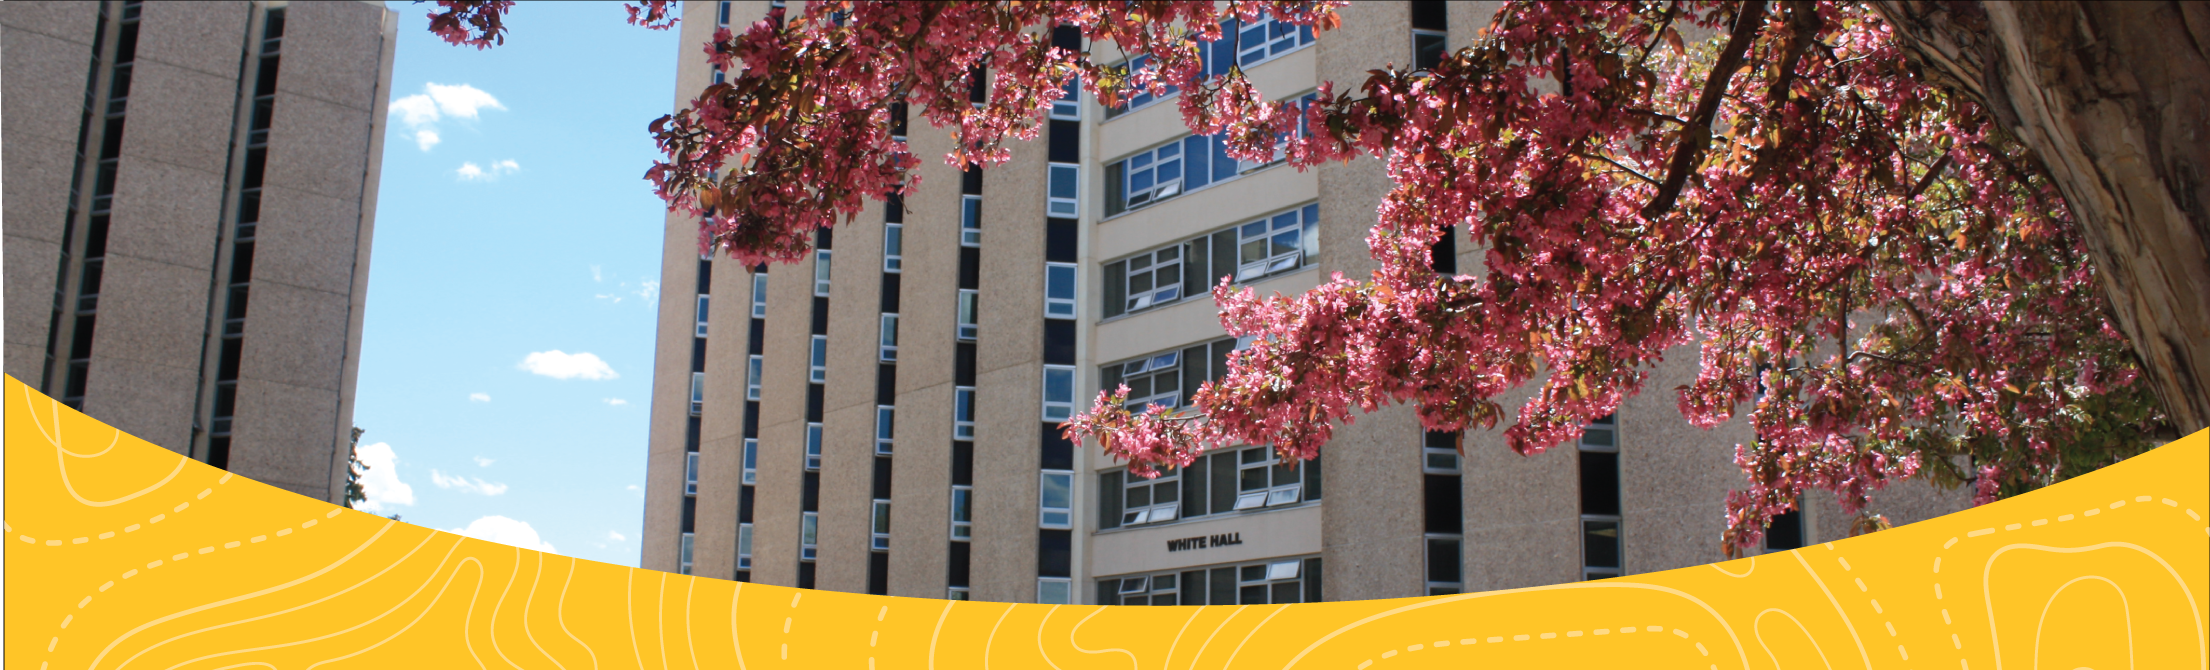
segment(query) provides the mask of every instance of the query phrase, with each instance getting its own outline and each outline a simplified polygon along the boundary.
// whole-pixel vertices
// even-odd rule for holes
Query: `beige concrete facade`
[[[1052,527],[1043,520],[1039,429],[1047,354],[1047,138],[1013,146],[1013,160],[985,172],[977,280],[982,311],[972,344],[955,339],[962,253],[960,172],[941,162],[950,140],[915,119],[910,138],[924,186],[904,201],[892,457],[874,456],[879,332],[883,308],[884,226],[873,211],[835,230],[827,311],[828,364],[826,373],[813,588],[1032,603],[1048,599],[1039,554]],[[1421,495],[1437,471],[1423,468],[1424,431],[1410,408],[1393,406],[1341,427],[1319,462],[1324,497],[1136,525],[1106,524],[1104,484],[1125,468],[1095,448],[1078,448],[1073,460],[1070,578],[1073,603],[1118,602],[1121,577],[1181,575],[1187,595],[1192,575],[1239,574],[1240,598],[1251,598],[1250,570],[1304,568],[1293,580],[1328,601],[1429,594],[1428,530]],[[1073,345],[1077,412],[1107,383],[1102,368],[1226,338],[1210,295],[1199,294],[1131,313],[1105,316],[1107,266],[1318,202],[1317,243],[1299,266],[1245,282],[1262,294],[1298,295],[1337,274],[1359,279],[1376,267],[1363,241],[1390,182],[1381,161],[1369,158],[1302,171],[1278,164],[1256,168],[1123,212],[1106,211],[1108,166],[1189,136],[1169,98],[1109,118],[1094,99],[1082,102],[1079,122],[1080,213],[1075,223],[1078,286]],[[750,567],[737,569],[731,534],[742,495],[742,416],[751,279],[741,268],[716,267],[698,488],[693,573],[788,585],[799,583],[798,541],[814,273],[811,261],[773,267],[768,292]],[[1718,561],[1724,493],[1742,486],[1732,447],[1751,438],[1744,418],[1705,432],[1682,420],[1670,390],[1695,375],[1695,349],[1684,346],[1651,372],[1645,394],[1626,401],[1617,416],[1624,574],[1648,572]],[[1582,455],[1569,445],[1527,458],[1510,452],[1497,429],[1466,435],[1466,454],[1449,476],[1459,488],[1434,494],[1461,518],[1458,588],[1473,591],[1552,584],[1583,579]],[[1355,3],[1343,11],[1343,28],[1247,66],[1258,89],[1279,100],[1311,92],[1321,81],[1358,82],[1374,67],[1412,64],[1411,9],[1405,2]],[[676,569],[693,295],[664,291],[644,565]],[[976,408],[972,449],[972,528],[963,589],[950,581],[961,565],[953,552],[954,408],[959,346],[973,346]],[[1910,485],[1877,497],[1899,524],[1959,508],[1960,496]],[[888,458],[894,514],[886,552],[870,545],[875,458]],[[696,223],[671,216],[665,287],[689,286]],[[1498,3],[1449,3],[1447,45],[1466,47],[1489,21]],[[1846,535],[1847,519],[1814,499],[1806,516],[1807,542]],[[708,71],[686,32],[678,104],[703,83]],[[1482,253],[1461,236],[1457,248],[1460,272],[1479,274]],[[730,22],[743,25],[767,14],[767,2],[735,2]],[[691,2],[685,15],[713,17],[719,2]],[[1527,401],[1530,387],[1498,399],[1511,412]]]
[[[6,372],[143,439],[301,494],[334,501],[342,498],[386,108],[398,17],[375,2],[111,3],[10,2],[0,7],[6,66]],[[233,261],[241,239],[254,249],[249,277]],[[280,41],[265,41],[272,11],[284,15]],[[236,352],[226,352],[224,329],[244,329]],[[251,295],[244,321],[226,323],[226,314]],[[256,81],[273,69],[275,89],[256,92]],[[260,95],[272,113],[258,122],[252,113]],[[106,165],[113,165],[112,189],[99,185]],[[92,246],[96,230],[104,230],[104,251]],[[127,88],[115,85],[121,69],[129,71]],[[111,156],[102,148],[122,133]]]

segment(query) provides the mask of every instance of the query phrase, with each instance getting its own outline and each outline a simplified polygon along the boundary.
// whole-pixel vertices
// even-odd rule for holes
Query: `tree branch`
[[[1906,196],[1905,201],[1914,200],[1940,176],[1951,161],[1951,155],[1945,152],[1910,191]]]
[[[1763,24],[1767,6],[1765,0],[1749,0],[1738,13],[1728,41],[1705,83],[1694,111],[1671,160],[1668,175],[1651,201],[1643,208],[1642,216],[1647,219],[1654,219],[1670,211],[1687,179],[1710,142],[1712,122],[1731,78]]]
[[[1646,183],[1653,185],[1660,185],[1657,180],[1601,154],[1591,153],[1587,154],[1576,154],[1582,157],[1601,161],[1618,168]]]

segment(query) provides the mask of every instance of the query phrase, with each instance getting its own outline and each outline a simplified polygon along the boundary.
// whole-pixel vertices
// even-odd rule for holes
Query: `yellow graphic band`
[[[2111,467],[2020,497],[1859,538],[1706,566],[1528,589],[1423,598],[1286,605],[1146,607],[1016,604],[896,598],[739,583],[594,563],[452,535],[329,505],[187,460],[63,407],[10,377],[6,382],[5,661],[10,668],[117,670],[384,668],[985,668],[1160,670],[1219,668],[1381,670],[1432,667],[1868,668],[2192,668],[2210,670],[2210,433],[2200,433]]]

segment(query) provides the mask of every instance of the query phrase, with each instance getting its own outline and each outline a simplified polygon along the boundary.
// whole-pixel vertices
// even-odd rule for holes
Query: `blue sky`
[[[506,44],[487,50],[449,46],[426,31],[429,4],[391,2],[401,22],[378,200],[355,417],[367,460],[381,464],[369,473],[371,507],[409,522],[616,564],[638,563],[663,208],[641,176],[658,155],[645,127],[670,110],[678,45],[675,31],[651,31],[627,25],[621,3],[521,3],[508,15]]]

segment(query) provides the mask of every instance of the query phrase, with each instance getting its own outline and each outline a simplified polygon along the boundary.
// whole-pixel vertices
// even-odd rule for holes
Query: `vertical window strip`
[[[1584,559],[1583,575],[1585,581],[1624,575],[1624,561],[1618,430],[1616,416],[1606,416],[1586,426],[1578,444],[1580,478],[1582,539]]]
[[[221,352],[217,367],[216,393],[207,460],[218,467],[227,467],[237,405],[237,384],[250,289],[256,234],[266,169],[268,136],[271,126],[286,10],[279,6],[265,11],[262,40],[254,81],[253,100],[233,233]]]
[[[50,377],[55,361],[65,361],[59,396],[63,404],[81,411],[88,383],[91,353],[109,224],[139,28],[140,2],[124,2],[112,54],[103,54],[108,26],[104,4],[100,13],[91,73],[94,80],[87,83],[86,108],[82,123],[57,278],[45,374]],[[89,218],[80,237],[77,233],[78,202],[94,123],[99,125],[99,141],[92,174],[94,190]],[[95,102],[102,57],[106,55],[108,82],[104,105]],[[72,250],[77,263],[72,266]]]

